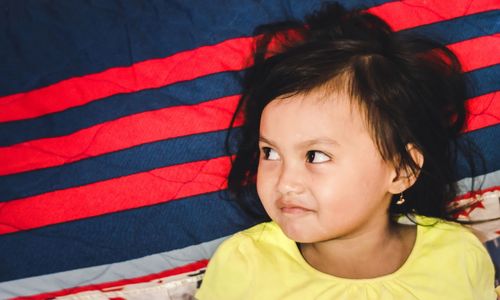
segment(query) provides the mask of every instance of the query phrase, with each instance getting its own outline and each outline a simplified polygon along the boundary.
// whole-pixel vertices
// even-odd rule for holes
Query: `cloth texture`
[[[440,300],[444,299],[465,300],[493,300],[497,298],[494,288],[494,267],[484,247],[470,231],[461,225],[431,218],[417,217],[417,236],[412,252],[403,265],[394,273],[371,279],[351,279],[341,278],[320,272],[310,266],[303,258],[295,242],[287,238],[275,222],[262,223],[244,231],[237,233],[221,245],[210,262],[201,287],[195,297],[200,300],[225,299],[333,299],[341,300],[354,299],[377,299],[392,300],[411,299]]]
[[[135,299],[137,284],[160,283],[173,276],[187,277],[203,271],[220,243],[235,233],[266,221],[241,209],[227,191],[227,177],[237,146],[226,152],[225,141],[228,127],[239,100],[244,71],[252,65],[251,55],[258,37],[256,26],[292,19],[300,20],[320,7],[324,0],[213,1],[139,0],[74,1],[60,0],[23,1],[2,0],[0,6],[0,251],[0,299],[23,300],[53,299],[81,293],[102,293],[112,298]],[[461,142],[474,141],[484,157],[485,167],[471,170],[462,156],[456,157],[457,202],[470,208],[460,214],[460,219],[480,222],[473,226],[483,233],[486,246],[500,270],[500,107],[500,0],[337,0],[347,8],[362,7],[386,21],[397,34],[422,36],[444,44],[458,55],[468,82],[467,125],[460,138]],[[259,203],[258,197],[248,197],[248,204]],[[154,299],[149,288],[145,299]]]

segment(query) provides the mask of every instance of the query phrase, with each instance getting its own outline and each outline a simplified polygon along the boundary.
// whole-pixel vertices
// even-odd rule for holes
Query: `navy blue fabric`
[[[126,116],[144,112],[181,105],[192,105],[219,98],[236,94],[240,92],[239,80],[242,75],[238,72],[222,72],[193,80],[181,82],[156,89],[150,89],[133,93],[119,94],[98,100],[57,113],[31,119],[0,123],[0,146],[6,146],[41,138],[63,136],[91,126],[120,118]]]
[[[239,83],[242,77],[241,72],[223,72],[202,77],[192,81],[186,81],[156,89],[150,89],[138,92],[125,94],[119,94],[66,110],[62,112],[31,119],[10,122],[0,123],[0,146],[6,146],[41,138],[61,136],[75,132],[81,129],[130,115],[148,111],[180,105],[197,104],[222,97],[238,94],[240,90]],[[500,78],[500,64],[489,67],[472,71],[467,73],[467,80],[472,83],[469,93],[469,97],[474,97],[486,94],[500,89],[500,81],[495,79]]]
[[[163,58],[182,51],[215,44],[234,38],[251,36],[256,25],[283,20],[290,17],[299,18],[319,7],[323,1],[214,1],[112,0],[69,1],[65,0],[2,0],[0,4],[0,96],[28,91],[72,78],[157,58]],[[225,236],[259,222],[263,218],[247,215],[234,202],[228,201],[225,190],[176,200],[160,204],[117,212],[24,231],[0,235],[0,282],[86,267],[109,264],[185,247]],[[221,157],[225,155],[224,142],[226,131],[222,130],[144,144],[63,165],[0,177],[0,210],[8,201],[79,186],[179,164]],[[73,108],[39,117],[0,124],[0,147],[43,138],[63,136],[85,128],[139,113],[180,105],[191,105],[239,93],[241,72],[222,72],[163,87],[107,97]],[[448,44],[500,32],[500,10],[493,10],[401,31],[427,36]],[[486,169],[473,172],[466,166],[463,157],[459,157],[457,179],[500,170],[498,157],[500,124],[467,133],[464,137],[475,141],[486,158]],[[469,96],[479,96],[500,90],[500,64],[468,72],[467,77],[474,86],[469,92]],[[341,0],[348,7],[361,6],[370,7],[388,2],[384,0]],[[249,200],[258,202],[255,196]]]
[[[321,0],[303,1],[264,4],[248,2],[239,2],[222,6],[203,1],[188,7],[172,1],[128,1],[123,3],[115,1],[89,1],[85,2],[67,1],[60,1],[54,6],[51,1],[30,1],[4,0],[0,5],[0,40],[11,41],[14,34],[16,43],[7,42],[0,49],[0,57],[8,57],[0,70],[0,96],[42,87],[72,77],[93,73],[117,66],[127,66],[137,62],[153,58],[165,57],[179,51],[193,49],[203,45],[215,44],[227,39],[251,35],[256,25],[291,17],[301,18],[304,14],[320,6]],[[450,43],[474,37],[500,32],[500,24],[493,22],[499,17],[500,11],[493,11],[429,25],[410,30],[439,39],[443,42]],[[339,1],[349,7],[363,5],[369,7],[390,1],[345,1]],[[30,65],[29,69],[19,68],[18,65]]]
[[[469,15],[462,17],[435,23],[401,31],[401,33],[407,33],[419,35],[434,39],[442,43],[448,44],[460,42],[465,40],[497,33],[500,33],[500,22],[497,21],[500,19],[500,10],[494,10],[481,13]]]
[[[241,211],[235,202],[228,200],[226,191],[221,191],[178,200],[152,206],[115,213],[93,218],[60,224],[14,234],[0,235],[0,282],[20,278],[97,265],[123,261],[193,245],[193,242],[200,243],[226,236],[264,220],[252,217]]]
[[[224,147],[224,141],[227,134],[226,130],[194,135],[144,144],[126,149],[70,163],[60,166],[0,177],[0,201],[4,201],[27,197],[51,191],[75,187],[104,180],[125,176],[164,167],[185,163],[221,157],[227,154]]]
[[[67,164],[60,166],[0,177],[0,201],[6,201],[35,195],[51,191],[75,187],[104,180],[125,176],[154,169],[188,162],[215,158],[226,155],[224,147],[224,140],[228,131],[223,130],[210,133],[194,135],[146,144],[107,154]],[[497,159],[497,153],[496,149],[500,149],[500,139],[496,138],[500,124],[464,134],[461,139],[470,139],[474,141],[482,152],[486,162],[486,167],[478,174],[472,174],[462,156],[458,160],[458,170],[457,179],[488,173],[500,169],[500,163]],[[138,160],[140,156],[148,157],[148,160]]]
[[[218,43],[227,39],[244,36],[250,36],[257,25],[291,17],[298,18],[320,6],[321,0],[289,1],[225,1],[216,5],[211,1],[166,1],[158,0],[138,1],[91,1],[5,0],[0,3],[0,40],[3,41],[0,50],[0,57],[4,58],[0,72],[0,96],[29,90],[49,85],[67,78],[93,73],[113,67],[130,65],[137,62],[153,58],[165,57],[177,52]],[[364,4],[369,7],[386,2],[382,0],[362,1],[341,0],[348,6]],[[19,69],[19,65],[28,67]]]
[[[490,67],[482,68],[470,73],[469,72],[470,76],[468,76],[469,86],[469,97],[474,97],[483,95],[491,93],[500,90],[500,80],[498,80],[500,77],[500,64],[497,64]]]
[[[456,163],[456,178],[457,180],[469,177],[474,177],[496,171],[500,169],[500,159],[498,159],[500,144],[500,124],[490,126],[464,134],[458,143],[464,143],[468,140],[473,142],[476,146],[477,150],[482,156],[482,158],[478,156],[474,156],[474,165],[477,170],[471,170],[469,165],[464,158],[463,153],[460,152]]]

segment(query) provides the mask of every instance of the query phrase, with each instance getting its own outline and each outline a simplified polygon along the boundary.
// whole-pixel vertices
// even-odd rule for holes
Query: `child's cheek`
[[[275,184],[279,177],[279,170],[277,162],[265,161],[261,161],[258,166],[257,177],[256,181],[257,189],[260,199],[267,198],[266,196],[270,193],[272,188]]]

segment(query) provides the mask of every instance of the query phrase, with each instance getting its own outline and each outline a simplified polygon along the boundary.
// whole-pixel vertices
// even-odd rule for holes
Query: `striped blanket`
[[[299,18],[319,7],[320,0],[298,1],[201,1],[121,0],[93,1],[3,0],[0,7],[0,299],[49,299],[77,293],[97,292],[106,299],[138,299],[117,291],[164,284],[177,277],[196,288],[200,275],[218,244],[229,235],[259,222],[264,218],[248,214],[228,198],[225,188],[230,162],[224,147],[224,140],[232,114],[237,104],[242,73],[252,63],[249,58],[254,42],[253,30],[257,25],[292,18]],[[468,108],[471,113],[463,135],[470,137],[479,145],[486,161],[486,168],[474,173],[459,159],[457,182],[467,188],[473,179],[478,183],[476,194],[470,194],[465,187],[457,201],[476,201],[461,217],[479,220],[499,217],[500,170],[500,2],[496,0],[410,0],[398,1],[376,0],[343,0],[345,7],[362,6],[386,20],[396,31],[417,33],[445,43],[459,56],[470,84]],[[499,263],[499,222],[486,222],[479,227],[493,256]]]

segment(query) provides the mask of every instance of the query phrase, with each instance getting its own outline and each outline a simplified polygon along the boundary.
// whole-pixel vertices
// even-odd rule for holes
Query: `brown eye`
[[[276,151],[269,147],[262,147],[262,149],[261,150],[264,155],[264,159],[267,160],[279,160],[279,156]]]
[[[312,151],[308,151],[306,155],[306,161],[309,163],[321,163],[326,162],[331,160],[331,158],[323,152],[315,150],[310,150]]]

